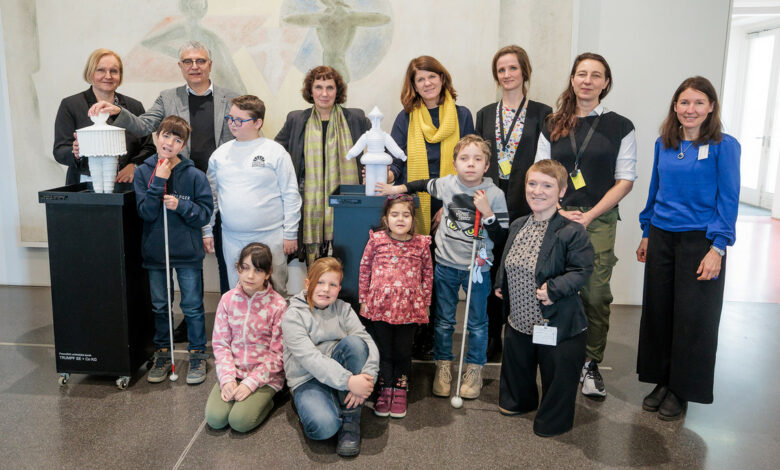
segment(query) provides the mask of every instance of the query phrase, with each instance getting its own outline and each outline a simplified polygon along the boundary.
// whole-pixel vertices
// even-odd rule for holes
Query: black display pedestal
[[[329,196],[329,204],[334,210],[334,235],[333,250],[334,256],[342,261],[344,269],[344,277],[342,281],[339,298],[351,303],[356,312],[359,312],[359,272],[360,262],[366,245],[368,241],[369,230],[379,225],[382,212],[387,196],[365,196],[365,186],[359,185],[341,185]],[[415,195],[415,206],[419,208],[419,201]]]
[[[131,184],[117,184],[113,194],[96,194],[89,191],[86,182],[39,192],[39,202],[46,204],[56,364],[61,386],[66,383],[71,373],[118,376],[117,387],[125,389],[131,376],[153,353],[152,341],[154,328],[147,273],[142,267],[141,248],[142,223],[135,208],[135,194]]]

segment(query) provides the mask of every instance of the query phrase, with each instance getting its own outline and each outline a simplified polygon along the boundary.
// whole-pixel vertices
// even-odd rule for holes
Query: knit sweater
[[[217,308],[212,340],[217,376],[221,387],[238,379],[252,391],[267,385],[278,391],[284,386],[283,353],[281,321],[287,305],[284,299],[269,286],[266,290],[258,292],[249,297],[239,285],[222,296]]]
[[[284,365],[288,386],[293,390],[309,380],[314,379],[336,390],[348,390],[348,381],[352,374],[331,357],[333,351],[339,342],[348,335],[354,335],[360,337],[368,347],[369,352],[367,360],[361,372],[377,377],[379,366],[379,352],[372,338],[366,331],[350,304],[341,300],[337,300],[325,309],[310,308],[306,300],[306,291],[302,291],[290,300],[290,304],[282,320],[284,352]]]
[[[663,230],[674,232],[693,231],[706,231],[706,238],[713,241],[713,246],[722,249],[734,244],[740,185],[740,145],[734,137],[724,133],[720,143],[710,143],[707,154],[700,154],[700,148],[689,141],[683,141],[680,148],[665,148],[660,138],[656,141],[653,168],[646,207],[639,216],[644,238],[648,236],[650,223]],[[677,159],[681,148],[685,150],[684,159]]]
[[[268,231],[283,227],[285,239],[292,240],[297,239],[298,224],[300,220],[301,200],[292,163],[289,155],[280,144],[263,137],[246,142],[230,141],[220,146],[209,159],[207,176],[213,192],[215,213],[220,211],[223,230],[242,233]],[[206,237],[212,232],[215,216],[205,230]]]

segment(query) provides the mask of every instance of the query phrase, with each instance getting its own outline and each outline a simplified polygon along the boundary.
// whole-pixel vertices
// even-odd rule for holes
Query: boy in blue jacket
[[[161,123],[157,131],[156,154],[148,158],[136,169],[133,181],[138,212],[143,221],[142,247],[143,265],[148,271],[152,304],[155,320],[155,351],[153,365],[147,377],[148,382],[157,383],[165,381],[172,364],[167,304],[166,281],[165,240],[163,210],[167,210],[170,266],[175,269],[181,293],[180,305],[188,328],[189,369],[186,380],[188,384],[201,384],[206,378],[206,344],[205,313],[202,294],[202,262],[205,256],[201,228],[208,224],[213,210],[212,192],[205,174],[196,168],[192,161],[178,156],[190,136],[190,127],[183,118],[168,115]]]

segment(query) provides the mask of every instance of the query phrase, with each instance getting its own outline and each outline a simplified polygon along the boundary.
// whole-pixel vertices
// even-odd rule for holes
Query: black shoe
[[[669,390],[659,407],[658,414],[659,419],[666,421],[672,421],[680,419],[683,415],[687,407],[687,401],[679,399],[673,391]]]
[[[668,392],[668,387],[660,384],[655,386],[651,393],[646,396],[645,397],[642,404],[642,408],[647,411],[652,412],[658,411],[659,407],[664,400]]]
[[[360,454],[360,413],[344,413],[342,420],[342,426],[338,433],[337,455],[344,457],[351,457]]]
[[[496,337],[489,337],[488,340],[487,350],[486,354],[487,358],[487,362],[501,362],[502,346],[502,341],[500,336]]]
[[[182,320],[176,328],[174,329],[173,338],[174,343],[188,342],[188,334],[186,322],[185,320]]]

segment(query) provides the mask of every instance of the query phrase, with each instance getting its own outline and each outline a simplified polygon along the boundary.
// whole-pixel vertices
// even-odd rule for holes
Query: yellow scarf
[[[455,103],[449,92],[445,90],[445,99],[443,104],[439,106],[439,128],[434,127],[430,113],[424,103],[420,103],[410,114],[410,119],[407,140],[407,181],[412,181],[429,178],[428,160],[425,142],[440,143],[440,165],[439,176],[443,177],[455,173],[453,157],[454,148],[459,139],[459,123]],[[420,207],[415,217],[416,221],[417,233],[428,235],[430,231],[431,221],[430,216],[431,198],[428,193],[423,192],[418,193]]]

